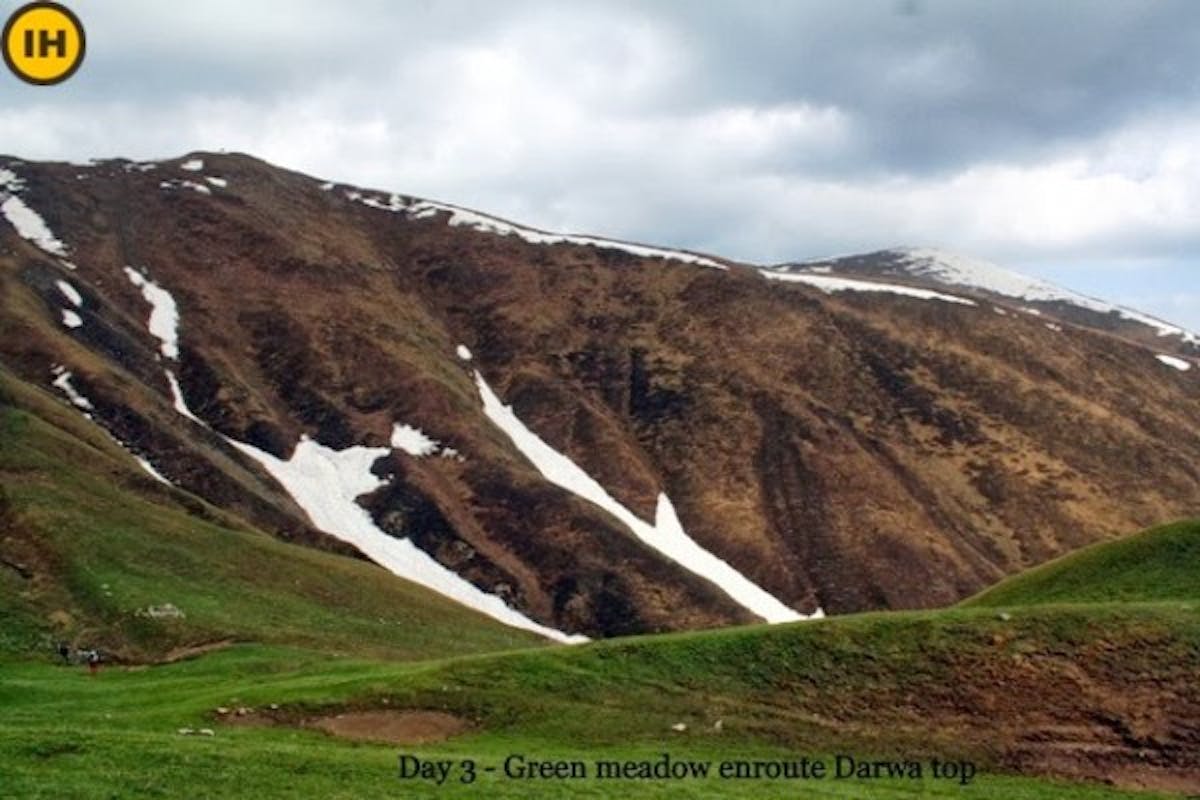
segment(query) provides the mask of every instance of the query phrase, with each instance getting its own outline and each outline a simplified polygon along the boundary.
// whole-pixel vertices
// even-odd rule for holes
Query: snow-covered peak
[[[1030,301],[1056,301],[1077,302],[1081,300],[1099,304],[1099,302],[1057,286],[1049,282],[1015,272],[986,261],[942,250],[927,248],[902,248],[890,251],[908,274],[933,280],[943,284],[980,289],[1009,297]]]
[[[1200,335],[1134,310],[1110,303],[1062,288],[1050,282],[1015,272],[985,261],[941,250],[928,248],[902,248],[888,251],[906,274],[931,280],[946,285],[973,288],[1028,302],[1063,302],[1102,314],[1115,314],[1124,319],[1144,324],[1157,330],[1159,336],[1176,336],[1194,344],[1200,344]]]

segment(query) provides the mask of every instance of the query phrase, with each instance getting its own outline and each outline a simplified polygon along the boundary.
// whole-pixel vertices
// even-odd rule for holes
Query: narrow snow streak
[[[473,357],[472,353],[464,344],[459,344],[456,349],[456,353],[459,359],[465,361],[471,361]]]
[[[198,172],[204,169],[204,162],[200,159],[191,159],[181,164],[180,169],[185,171]]]
[[[399,576],[421,585],[510,626],[531,631],[559,642],[576,643],[587,641],[586,637],[566,634],[535,622],[509,606],[499,597],[485,593],[436,561],[409,540],[389,536],[377,527],[366,510],[356,503],[356,498],[385,484],[370,471],[371,464],[389,452],[386,448],[353,447],[337,452],[304,437],[287,462],[249,445],[230,440],[230,444],[258,462],[285,488],[317,528],[354,545],[372,560]]]
[[[547,480],[605,510],[628,528],[644,543],[698,575],[711,581],[744,607],[771,623],[788,622],[810,618],[796,612],[753,583],[730,565],[704,549],[686,534],[671,502],[665,493],[659,493],[654,526],[646,523],[618,502],[593,478],[566,456],[554,449],[524,425],[509,406],[503,404],[477,370],[475,380],[483,402],[485,415],[506,434],[517,448]],[[824,616],[819,609],[812,617]]]
[[[154,468],[148,460],[137,454],[128,446],[96,421],[90,412],[95,410],[94,406],[88,399],[78,392],[71,382],[72,374],[63,367],[59,366],[52,369],[56,377],[52,384],[63,392],[74,406],[80,409],[84,416],[95,423],[119,446],[131,455],[141,468],[154,478],[164,484],[170,486],[174,485]]]
[[[550,245],[564,243],[623,251],[639,257],[677,260],[690,264],[725,270],[726,266],[710,259],[683,251],[620,241],[599,237],[570,234],[556,234],[525,227],[493,217],[448,204],[425,200],[410,203],[401,195],[392,193],[383,200],[369,196],[360,191],[352,190],[344,193],[348,199],[376,209],[397,213],[404,212],[409,219],[427,219],[443,211],[449,215],[447,224],[452,227],[464,226],[479,231],[502,236],[514,236],[533,244]]]
[[[428,436],[420,430],[412,426],[395,423],[390,441],[393,448],[399,449],[415,457],[422,457],[434,454],[440,448],[440,443]]]
[[[126,266],[125,271],[132,284],[140,289],[144,298],[152,307],[147,329],[161,342],[161,354],[173,360],[178,360],[178,333],[179,317],[177,305],[172,295],[132,267]]]
[[[172,370],[166,369],[165,375],[172,393],[173,405],[176,411],[187,418],[198,424],[203,425],[205,424],[191,412],[185,401],[181,388],[177,379]]]
[[[82,306],[83,302],[82,296],[74,286],[68,282],[63,280],[56,280],[56,286],[59,290],[74,306],[78,308]]]
[[[1156,359],[1165,365],[1180,371],[1187,371],[1191,369],[1191,363],[1179,358],[1167,355],[1157,355]]]
[[[824,274],[802,273],[792,273],[763,269],[759,272],[768,279],[784,282],[803,283],[817,288],[829,294],[846,291],[885,293],[928,300],[936,300],[975,307],[976,302],[963,298],[934,291],[891,284],[829,276]]]
[[[82,318],[74,311],[68,309],[64,309],[61,311],[62,317],[62,324],[69,329],[75,329],[80,327],[84,324]]]
[[[146,472],[152,477],[161,483],[168,486],[174,485],[156,469],[154,467],[150,461],[131,452],[135,460],[142,468]]]

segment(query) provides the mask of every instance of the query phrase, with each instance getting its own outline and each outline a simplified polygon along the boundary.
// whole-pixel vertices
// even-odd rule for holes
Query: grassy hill
[[[1128,708],[1128,695],[1152,704],[1147,685],[1172,693],[1173,722],[1193,720],[1200,700],[1192,680],[1200,663],[1200,621],[1195,614],[1162,606],[1028,609],[1005,621],[989,609],[870,615],[806,624],[651,637],[420,664],[382,663],[255,646],[232,648],[187,662],[139,670],[116,669],[92,678],[78,670],[0,660],[0,763],[7,767],[9,785],[22,797],[195,796],[199,796],[362,797],[395,793],[418,797],[781,797],[1127,798],[1143,796],[1105,786],[1011,774],[1046,773],[1135,785],[1149,774],[1164,788],[1195,788],[1195,757],[1176,749],[1180,734],[1158,729]],[[502,775],[504,759],[659,760],[664,755],[698,761],[856,758],[972,761],[979,773],[970,784],[932,779],[720,780],[519,781]],[[419,745],[346,742],[301,724],[306,720],[360,709],[443,710],[469,722],[470,731],[447,742]],[[400,753],[451,760],[473,759],[481,770],[478,784],[399,782],[395,762]],[[242,705],[257,709],[259,725],[226,725],[213,709]],[[213,737],[180,736],[179,729],[212,727]],[[1119,745],[1122,737],[1143,738],[1142,751]],[[1162,764],[1164,755],[1191,765],[1192,772]],[[1066,762],[1072,747],[1081,758]]]
[[[967,601],[963,605],[992,607],[1054,603],[1090,603],[1200,600],[1200,520],[1190,520],[1149,530],[1121,540],[1094,545],[1008,579]]]
[[[155,482],[119,446],[77,412],[39,390],[0,374],[0,616],[0,649],[27,653],[64,638],[80,647],[96,647],[128,660],[156,660],[189,648],[233,639],[399,659],[434,658],[540,644],[540,638],[499,624],[362,561],[279,541],[185,493]],[[147,610],[171,604],[183,617],[155,617]]]

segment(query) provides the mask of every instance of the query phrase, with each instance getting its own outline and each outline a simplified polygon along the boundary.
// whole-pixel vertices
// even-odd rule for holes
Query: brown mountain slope
[[[18,195],[65,245],[74,270],[0,221],[0,359],[27,379],[49,385],[62,364],[102,425],[178,484],[284,535],[336,548],[259,464],[226,444],[227,436],[286,459],[303,435],[337,451],[356,445],[387,448],[394,423],[412,424],[458,456],[415,458],[395,448],[373,468],[391,480],[360,500],[387,534],[406,538],[470,581],[548,625],[595,635],[727,624],[756,618],[718,586],[640,542],[617,517],[549,482],[484,413],[474,369],[539,437],[574,461],[639,518],[653,523],[660,492],[669,496],[688,535],[770,593],[801,612],[932,606],[954,601],[1003,576],[1084,544],[1199,510],[1200,372],[1166,369],[1146,347],[1083,328],[1052,329],[1026,314],[997,315],[989,306],[779,283],[737,264],[726,269],[584,243],[537,243],[454,209],[314,181],[243,156],[201,154],[185,159],[150,168],[112,160],[89,168],[0,160],[22,182]],[[167,360],[145,324],[150,307],[123,269],[129,264],[171,293],[179,307],[180,358]],[[175,413],[164,367],[177,371],[187,405],[211,430]],[[79,327],[65,327],[63,279],[82,295]]]

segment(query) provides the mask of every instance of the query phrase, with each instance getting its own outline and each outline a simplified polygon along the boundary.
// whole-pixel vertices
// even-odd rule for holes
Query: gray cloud
[[[167,3],[154,0],[70,2],[89,28],[89,60],[75,78],[57,89],[32,88],[0,75],[0,150],[32,158],[161,157],[196,149],[239,149],[315,175],[444,199],[548,228],[580,230],[705,249],[750,260],[773,261],[909,243],[940,245],[1053,274],[1095,294],[1129,293],[1129,265],[1155,263],[1155,310],[1200,328],[1200,308],[1168,298],[1188,296],[1188,273],[1200,250],[1200,4],[1183,0],[1070,1],[872,0],[857,2],[598,0],[571,2],[389,2],[385,0]]]

